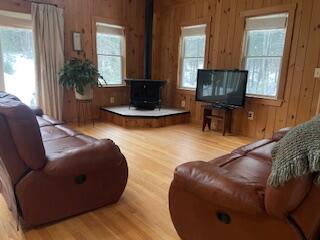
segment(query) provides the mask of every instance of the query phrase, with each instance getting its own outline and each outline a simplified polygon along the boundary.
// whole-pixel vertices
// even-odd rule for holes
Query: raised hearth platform
[[[172,108],[166,108],[151,110],[138,110],[135,108],[129,108],[129,106],[118,106],[114,107],[101,107],[101,120],[113,123],[122,127],[131,128],[135,127],[140,128],[157,128],[162,127],[179,124],[188,123],[190,120],[190,112],[184,110]]]

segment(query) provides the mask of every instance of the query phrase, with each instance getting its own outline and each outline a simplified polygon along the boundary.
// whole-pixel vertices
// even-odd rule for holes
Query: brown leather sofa
[[[262,140],[244,147],[240,148],[225,156],[220,157],[210,162],[193,162],[182,165],[177,168],[170,188],[169,201],[171,216],[175,227],[182,240],[290,240],[319,239],[320,221],[320,187],[313,184],[313,176],[309,175],[301,178],[292,180],[282,187],[275,189],[266,184],[271,170],[271,151],[277,141],[287,133],[288,129],[284,129],[274,135],[271,140]]]
[[[97,140],[91,137],[83,135],[66,127],[63,123],[43,114],[40,109],[32,110],[21,102],[15,97],[0,91],[0,178],[2,186],[2,193],[10,209],[22,219],[26,226],[34,226],[58,220],[88,211],[108,204],[117,203],[124,190],[127,182],[128,172],[126,160],[116,145],[110,140]]]

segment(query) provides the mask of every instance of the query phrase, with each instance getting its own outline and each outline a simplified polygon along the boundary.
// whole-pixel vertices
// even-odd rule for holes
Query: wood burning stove
[[[127,84],[130,88],[130,103],[129,107],[133,106],[137,108],[138,109],[149,110],[153,110],[157,108],[161,109],[161,94],[163,86],[166,84],[166,81],[161,80],[157,80],[129,79],[130,80],[125,80]]]
[[[129,107],[133,106],[138,109],[147,110],[153,110],[157,108],[161,109],[161,92],[163,87],[166,83],[166,81],[158,80],[150,80],[152,75],[152,49],[153,15],[153,0],[146,0],[145,23],[145,28],[144,65],[144,79],[131,79],[125,80],[127,84],[130,88],[130,103]]]

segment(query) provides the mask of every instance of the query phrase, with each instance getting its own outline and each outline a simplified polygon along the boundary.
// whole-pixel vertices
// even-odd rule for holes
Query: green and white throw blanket
[[[291,179],[316,172],[315,184],[320,184],[320,115],[311,120],[294,128],[284,137],[278,142],[272,151],[272,171],[269,177],[268,182],[271,186],[276,187],[282,186]]]

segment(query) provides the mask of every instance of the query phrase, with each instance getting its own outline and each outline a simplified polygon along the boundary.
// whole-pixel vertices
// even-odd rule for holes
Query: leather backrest
[[[36,117],[30,108],[22,103],[20,100],[13,96],[0,91],[0,132],[1,136],[0,145],[0,152],[2,160],[4,163],[13,182],[17,181],[27,169],[31,169],[35,170],[43,168],[46,162],[45,152],[39,127]]]
[[[20,159],[17,149],[12,137],[6,120],[4,116],[0,115],[0,136],[1,134],[0,141],[0,160],[5,167],[8,173],[11,178],[11,180],[14,184],[18,182],[18,181],[21,177],[29,168],[25,163],[24,161]]]
[[[292,179],[283,186],[277,188],[273,188],[272,186],[267,185],[265,193],[265,206],[266,210],[269,214],[282,219],[286,218],[289,214],[298,208],[300,204],[302,204],[304,200],[309,193],[313,184],[313,175],[308,175],[294,179]]]

